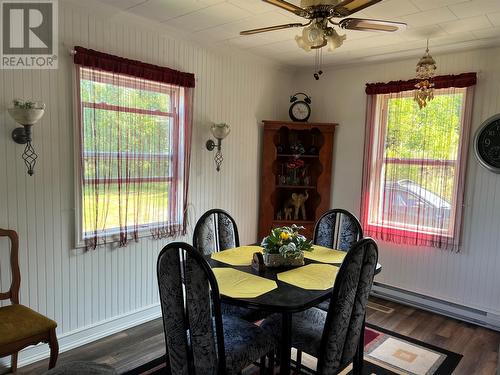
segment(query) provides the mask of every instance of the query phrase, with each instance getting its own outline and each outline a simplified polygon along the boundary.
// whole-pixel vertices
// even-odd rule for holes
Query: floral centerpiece
[[[304,264],[304,251],[312,251],[312,242],[307,240],[306,237],[299,233],[299,231],[305,228],[294,224],[290,227],[283,227],[273,228],[270,234],[263,239],[261,245],[263,247],[264,261],[265,265],[270,267],[287,266],[298,266]]]

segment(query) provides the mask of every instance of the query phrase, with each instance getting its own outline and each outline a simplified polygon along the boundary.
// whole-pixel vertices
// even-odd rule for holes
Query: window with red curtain
[[[79,177],[80,214],[78,220],[79,224],[79,240],[84,241],[88,249],[110,240],[118,240],[122,247],[131,239],[137,240],[141,231],[149,232],[155,239],[185,233],[191,135],[194,75],[170,69],[123,58],[75,46],[75,56],[78,115]]]
[[[372,84],[367,84],[367,105],[361,214],[364,233],[369,236],[399,244],[422,246],[459,250],[466,165],[474,86],[476,82],[476,73],[467,73],[455,76],[440,76],[435,78],[434,98],[422,110],[413,99],[414,80]]]

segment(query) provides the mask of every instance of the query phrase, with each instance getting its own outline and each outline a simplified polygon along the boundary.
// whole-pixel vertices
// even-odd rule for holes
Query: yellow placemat
[[[319,290],[325,290],[332,287],[339,268],[335,266],[327,264],[310,264],[301,267],[277,274],[278,280],[291,284],[304,289]]]
[[[234,298],[255,298],[272,290],[277,288],[277,284],[275,281],[267,279],[231,268],[212,268],[218,283],[220,294]]]
[[[342,263],[343,260],[347,253],[343,251],[337,250],[332,249],[316,245],[313,245],[313,252],[304,252],[304,257],[308,259],[317,261],[323,263]]]
[[[236,266],[247,266],[251,265],[252,261],[252,257],[255,252],[262,252],[262,247],[258,246],[241,246],[236,248],[225,250],[220,252],[212,253],[211,258],[217,261],[231,265]]]

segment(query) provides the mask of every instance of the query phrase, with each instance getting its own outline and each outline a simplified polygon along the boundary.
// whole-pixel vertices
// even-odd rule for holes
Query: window
[[[187,194],[187,170],[189,159],[189,135],[189,89],[181,86],[79,65],[77,69],[79,117],[79,176],[80,180],[79,199],[79,240],[86,242],[87,247],[94,247],[110,238],[118,237],[121,245],[125,245],[129,238],[137,239],[140,231],[147,230],[155,237],[169,236],[185,230],[184,218]]]
[[[422,111],[413,99],[412,91],[373,95],[369,95],[365,148],[362,202],[362,220],[365,233],[370,236],[397,243],[458,249],[460,234],[465,167],[470,123],[471,89],[463,88],[448,88],[435,90],[434,98]]]

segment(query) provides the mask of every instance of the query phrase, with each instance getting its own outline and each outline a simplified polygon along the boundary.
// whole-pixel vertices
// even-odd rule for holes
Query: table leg
[[[280,350],[280,375],[290,375],[291,353],[291,345],[292,323],[292,314],[287,312],[282,312],[282,330]]]
[[[362,327],[360,336],[358,346],[353,362],[353,375],[361,375],[362,373],[363,364],[364,360],[364,342],[365,324],[366,314],[363,320]]]

